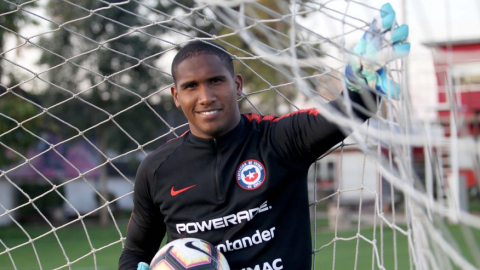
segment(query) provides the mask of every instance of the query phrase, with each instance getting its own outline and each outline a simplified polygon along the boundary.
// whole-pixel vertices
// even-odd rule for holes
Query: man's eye
[[[214,78],[210,80],[212,81],[210,82],[214,83],[221,82],[221,79],[215,78]]]

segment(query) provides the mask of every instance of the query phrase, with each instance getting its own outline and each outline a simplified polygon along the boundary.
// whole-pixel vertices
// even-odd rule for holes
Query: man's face
[[[232,76],[230,72],[216,55],[206,54],[201,54],[184,60],[176,67],[175,74],[176,81],[175,86],[171,87],[171,92],[177,107],[182,109],[189,123],[190,129],[193,135],[204,138],[211,138],[222,135],[233,129],[240,122],[240,114],[237,99],[242,93],[243,80],[240,75]]]

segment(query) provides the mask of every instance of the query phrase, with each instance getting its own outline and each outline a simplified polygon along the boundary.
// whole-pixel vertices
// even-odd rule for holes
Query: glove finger
[[[394,29],[393,29],[391,37],[391,41],[392,43],[396,43],[407,39],[409,32],[409,27],[406,25],[401,25],[401,26]]]
[[[358,70],[356,70],[349,65],[347,65],[345,71],[345,81],[347,86],[349,90],[356,92],[360,91],[364,88],[368,88],[366,80],[361,74],[357,73]]]
[[[380,11],[382,26],[383,29],[386,30],[391,29],[395,22],[395,12],[390,3],[386,3],[381,7]]]
[[[381,37],[382,35],[382,27],[379,22],[381,21],[377,18],[376,18],[374,19],[373,19],[369,26],[369,28],[365,31],[364,35],[366,40],[370,40],[375,38],[377,37]]]
[[[410,43],[408,42],[404,42],[406,43],[400,43],[393,45],[393,49],[392,56],[391,60],[402,58],[408,55],[410,51]]]
[[[356,91],[362,91],[366,88],[375,89],[377,93],[383,96],[392,98],[397,100],[400,95],[400,85],[393,80],[394,79],[389,78],[385,68],[381,68],[374,72],[368,72],[368,70],[362,70],[360,76],[353,76],[347,72],[347,86],[349,86],[349,89],[359,89]]]
[[[377,71],[376,89],[381,95],[395,99],[397,99],[400,95],[400,85],[391,79],[387,77],[387,72],[383,68]]]
[[[373,72],[379,69],[391,61],[405,57],[409,54],[410,48],[410,43],[406,42],[407,43],[399,43],[392,45],[394,46],[389,46],[385,47],[380,50],[370,51],[367,50],[365,54],[358,56],[364,69],[370,71],[368,72]]]
[[[382,47],[383,39],[383,35],[380,30],[377,26],[377,20],[373,20],[369,27],[365,32],[362,37],[356,45],[353,51],[357,54],[362,55],[366,53],[371,53],[372,51],[376,51],[380,49]]]
[[[388,31],[394,26],[395,22],[395,12],[389,2],[381,7],[380,12],[380,16],[373,19],[368,28],[365,32],[363,36],[361,41],[368,41],[368,46],[374,48],[378,50],[382,47],[383,39],[383,34]],[[364,48],[366,44],[360,44],[355,50],[356,53],[365,53],[365,49],[368,50],[373,50]],[[401,38],[404,33],[402,29],[399,34]],[[408,35],[408,28],[406,32]]]

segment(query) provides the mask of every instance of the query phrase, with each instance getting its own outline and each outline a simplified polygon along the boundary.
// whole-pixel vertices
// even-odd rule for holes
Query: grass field
[[[72,262],[92,251],[83,228],[80,224],[76,224],[57,231],[58,238],[62,244],[65,255],[59,245],[56,237],[50,234],[33,242],[43,269],[54,269],[66,264],[65,254]],[[334,258],[334,245],[322,249],[315,257],[315,269],[332,269],[335,262],[335,269],[354,269],[355,262],[357,257],[357,269],[376,269],[376,260],[372,268],[372,257],[373,252],[372,245],[364,240],[359,240],[358,255],[356,255],[357,239],[349,241],[337,241],[335,247],[336,252]],[[92,269],[96,268],[102,270],[117,269],[117,263],[121,250],[121,244],[117,243],[109,247],[96,251],[94,256],[90,254],[72,265],[72,269]],[[103,228],[93,224],[88,224],[87,229],[93,249],[99,249],[113,242],[120,240],[120,236],[114,226]],[[379,251],[384,250],[380,255],[383,259],[386,269],[395,269],[394,246],[394,235],[392,230],[384,229],[382,234],[378,228],[375,232]],[[17,269],[40,269],[31,243],[10,252]],[[14,227],[0,228],[0,252],[4,251],[6,246],[12,248],[29,240],[22,231]],[[407,245],[408,245],[406,236],[397,233],[396,239],[397,247],[397,269],[410,269],[410,263]],[[325,245],[334,238],[334,232],[323,227],[317,230],[316,239],[317,247]],[[470,253],[467,245],[463,242],[460,228],[456,226],[449,227],[453,235],[471,262],[473,257]],[[25,229],[32,239],[49,231],[48,227],[26,226]],[[8,254],[2,254],[0,258],[0,270],[15,269]],[[352,237],[356,235],[356,230],[346,230],[338,232],[338,237]],[[372,240],[374,231],[370,228],[361,230],[361,235]],[[126,229],[126,222],[120,222],[120,229],[124,233]],[[475,233],[476,242],[480,244],[480,232]]]
[[[80,224],[76,224],[57,231],[58,240],[52,233],[33,242],[43,269],[55,269],[67,263],[65,256],[59,244],[60,240],[66,255],[70,261],[74,261],[92,251],[84,229]],[[116,269],[119,256],[121,252],[121,242],[95,252],[95,257],[93,254],[89,255],[72,265],[72,269],[94,269],[96,264],[97,269]],[[87,226],[87,231],[92,245],[94,249],[99,249],[121,239],[115,227],[111,226],[103,228],[93,224]],[[40,269],[32,244],[28,244],[10,252],[17,269]],[[14,227],[7,227],[5,228],[0,228],[0,238],[7,247],[14,247],[29,240],[22,231]],[[25,228],[32,239],[49,231],[49,227],[27,226]],[[5,254],[0,255],[0,270],[14,269],[13,265],[9,256]],[[120,229],[123,234],[126,230],[126,222],[122,222]],[[4,251],[5,247],[0,243],[0,252]],[[63,269],[70,269],[66,267]]]
[[[376,260],[372,262],[374,252],[372,244],[362,239],[358,239],[358,255],[357,252],[357,239],[346,241],[339,241],[319,251],[315,259],[315,263],[316,269],[354,269],[356,263],[358,267],[355,269],[378,269]],[[383,255],[381,252],[378,256],[385,258],[381,261],[387,269],[395,269],[394,244],[394,238],[393,231],[389,229],[383,231]],[[409,262],[408,245],[406,237],[397,233],[397,260],[398,269],[410,269]],[[333,240],[334,234],[331,230],[317,231],[317,248]],[[357,230],[345,230],[338,233],[338,238],[352,238],[357,234]],[[369,240],[373,239],[373,229],[364,229],[360,233]],[[380,230],[376,230],[376,234],[378,250],[381,251]],[[372,263],[376,266],[372,268]],[[336,251],[334,258],[334,250]]]

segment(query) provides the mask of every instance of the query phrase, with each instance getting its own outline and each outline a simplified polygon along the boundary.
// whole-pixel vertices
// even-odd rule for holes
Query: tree
[[[241,74],[246,78],[244,90],[248,93],[255,93],[255,96],[260,97],[257,108],[263,113],[279,114],[278,108],[281,104],[289,106],[292,105],[287,100],[294,100],[298,91],[292,83],[290,67],[276,65],[255,58],[250,60],[243,60],[245,64],[237,62],[235,66],[237,72]],[[288,14],[288,3],[272,0],[258,0],[257,2],[262,8],[258,8],[254,5],[245,7],[246,12],[258,20],[265,20],[265,24],[256,24],[248,19],[246,19],[247,25],[250,23],[255,26],[248,29],[250,36],[257,42],[272,48],[276,50],[281,51],[290,46],[290,37],[287,36],[291,29],[291,25],[289,19],[283,20],[278,20],[282,14]],[[239,49],[229,49],[230,52],[238,57],[250,57],[254,54],[251,49],[252,43],[241,38],[242,33],[236,35],[227,35],[239,29],[222,28],[218,34],[219,36],[226,35],[228,36],[223,39]],[[299,58],[307,57],[306,52],[310,49],[300,46],[296,52]],[[305,75],[319,71],[312,68],[304,68]],[[218,14],[224,13],[224,9],[218,8]],[[248,106],[248,104],[243,103],[244,111]],[[318,54],[320,47],[316,48]],[[262,90],[262,94],[257,92]]]
[[[0,62],[0,142],[6,146],[0,147],[0,165],[5,166],[18,161],[19,156],[10,151],[8,148],[21,153],[25,152],[27,148],[34,144],[36,140],[32,135],[25,131],[25,129],[34,133],[38,132],[37,120],[34,119],[24,124],[22,129],[19,124],[37,114],[39,111],[33,104],[27,101],[31,96],[26,93],[21,87],[17,87],[7,92],[7,88],[18,84],[19,80],[15,73],[4,69],[5,62]],[[20,28],[27,23],[33,24],[37,23],[26,15],[23,11],[18,9],[15,5],[2,1],[0,4],[0,26],[0,53],[4,53],[4,46],[8,38],[16,38]],[[30,3],[29,7],[35,7],[36,3]],[[2,60],[6,56],[2,55]]]
[[[20,156],[14,153],[15,152],[22,154],[26,152],[28,148],[35,144],[38,140],[32,135],[29,132],[36,134],[39,132],[39,120],[32,117],[39,113],[40,110],[27,100],[34,98],[21,89],[16,89],[11,93],[7,93],[5,88],[0,88],[0,164],[4,167],[20,160]],[[15,82],[10,73],[11,81]],[[29,120],[24,123],[25,120]]]
[[[53,67],[46,75],[50,84],[47,95],[43,97],[42,103],[54,117],[48,117],[45,122],[61,125],[62,129],[58,131],[65,138],[71,138],[80,134],[94,140],[101,153],[106,154],[110,152],[121,153],[132,151],[164,134],[170,134],[145,147],[152,149],[179,133],[170,129],[185,121],[180,110],[170,110],[173,104],[169,94],[155,93],[164,88],[169,93],[169,86],[172,82],[170,74],[159,69],[156,62],[160,60],[164,50],[173,46],[159,38],[174,27],[177,32],[182,27],[174,22],[169,24],[153,25],[145,19],[149,15],[142,12],[140,4],[134,1],[112,3],[108,6],[100,1],[90,0],[75,1],[75,4],[65,1],[50,0],[46,8],[48,12],[58,23],[52,26],[55,32],[41,40],[40,45],[49,49],[42,52],[40,63]],[[159,1],[156,15],[159,21],[168,19],[169,14],[180,7]],[[104,203],[107,198],[106,182],[107,170],[106,166],[101,166],[101,191]],[[101,214],[101,223],[105,224],[109,218],[104,210]],[[185,1],[187,5],[193,5],[193,1]],[[203,26],[208,28],[208,23]]]
[[[32,24],[36,24],[36,21],[27,16],[22,10],[18,10],[18,6],[2,1],[0,4],[0,14],[3,14],[0,17],[0,25],[2,26],[0,29],[0,52],[4,53],[4,45],[8,36],[13,37],[18,33],[21,26],[28,23]],[[0,79],[4,74],[3,69],[0,64]],[[30,3],[28,7],[35,7],[37,3]]]

